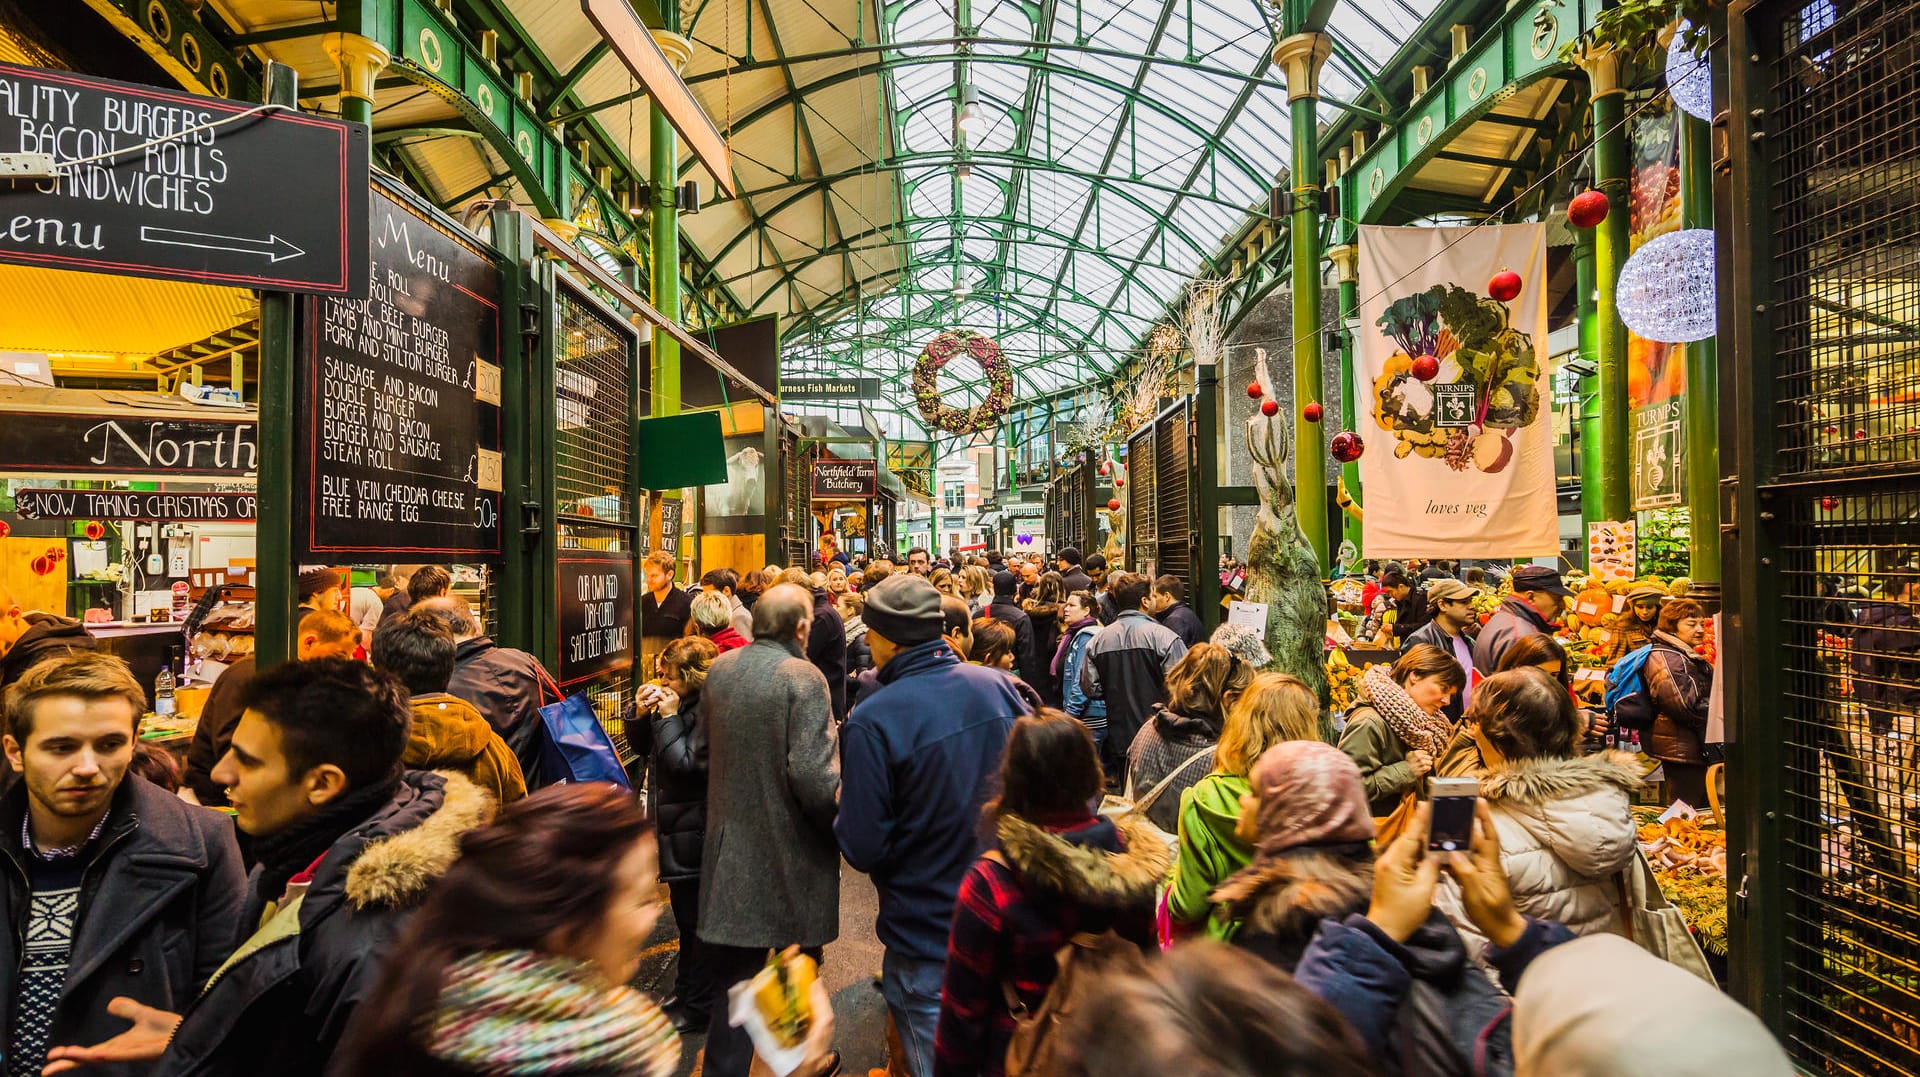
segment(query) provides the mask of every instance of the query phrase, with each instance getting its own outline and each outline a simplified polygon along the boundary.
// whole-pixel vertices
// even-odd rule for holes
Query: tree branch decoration
[[[1255,528],[1248,545],[1246,599],[1268,605],[1265,638],[1275,669],[1301,678],[1325,705],[1328,697],[1324,658],[1327,600],[1318,562],[1297,518],[1295,489],[1287,474],[1287,456],[1292,444],[1291,418],[1284,408],[1270,417],[1256,410],[1247,423],[1247,438],[1259,501]],[[1256,349],[1255,378],[1267,396],[1274,394],[1265,349]]]
[[[1123,437],[1154,417],[1158,412],[1161,400],[1170,393],[1177,368],[1176,358],[1181,344],[1179,331],[1169,324],[1163,324],[1154,329],[1149,339],[1146,351],[1131,381],[1120,385],[1117,403],[1118,436]]]
[[[984,432],[996,427],[1010,405],[1014,387],[1008,362],[996,343],[989,337],[964,329],[942,332],[926,345],[913,367],[912,384],[916,404],[922,418],[934,428],[956,434],[969,435]],[[964,411],[942,402],[937,383],[940,371],[950,361],[963,353],[975,360],[984,374],[987,388],[982,403]]]

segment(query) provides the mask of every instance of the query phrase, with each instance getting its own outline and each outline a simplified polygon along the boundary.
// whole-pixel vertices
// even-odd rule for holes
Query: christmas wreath
[[[915,364],[912,382],[916,404],[922,417],[935,428],[958,434],[974,434],[993,428],[1010,405],[1013,393],[1013,379],[1005,356],[991,338],[968,330],[953,330],[940,334],[927,344]],[[987,392],[981,403],[970,409],[962,410],[943,403],[938,388],[938,374],[948,362],[963,353],[975,359],[986,377]]]

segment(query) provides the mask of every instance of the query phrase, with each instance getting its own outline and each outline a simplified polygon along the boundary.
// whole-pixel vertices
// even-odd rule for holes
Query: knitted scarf
[[[253,851],[262,869],[259,891],[264,900],[276,901],[286,888],[288,881],[328,851],[338,839],[370,818],[391,800],[400,783],[398,773],[390,780],[351,790],[325,805],[319,811],[274,834],[254,839]]]
[[[1367,700],[1382,716],[1396,736],[1410,749],[1427,751],[1436,761],[1443,755],[1451,737],[1451,727],[1444,715],[1430,714],[1421,709],[1392,677],[1390,665],[1379,664],[1367,668],[1362,677]]]
[[[1091,615],[1069,626],[1063,631],[1050,667],[1052,674],[1058,676],[1062,674],[1065,660],[1073,640],[1084,626],[1097,623],[1097,618]]]
[[[669,1077],[681,1060],[681,1039],[661,1009],[647,996],[628,987],[607,988],[583,962],[524,950],[473,953],[451,965],[432,1020],[428,1052],[435,1059],[487,1077],[522,1077],[589,1072],[628,1077]]]

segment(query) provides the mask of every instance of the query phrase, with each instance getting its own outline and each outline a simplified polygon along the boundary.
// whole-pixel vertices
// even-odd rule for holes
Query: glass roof
[[[893,388],[883,405],[910,414],[907,375],[922,345],[944,327],[991,332],[1014,363],[1018,399],[1027,400],[1084,383],[1123,363],[1195,275],[1223,275],[1225,243],[1257,213],[1291,157],[1286,90],[1270,59],[1278,14],[1255,0],[878,0],[850,6],[787,0],[750,0],[747,19],[765,16],[759,39],[743,38],[738,13],[722,28],[711,1],[683,6],[696,53],[688,78],[716,118],[726,115],[746,192],[723,218],[687,217],[689,234],[745,308],[782,315],[785,376],[880,375]],[[1366,97],[1372,73],[1416,33],[1435,0],[1367,0],[1336,4],[1328,22],[1336,50],[1323,75],[1323,122]],[[767,66],[769,44],[780,47],[791,109],[770,101],[745,125],[733,123],[742,88]],[[963,85],[976,95],[980,124],[969,136],[955,133]],[[943,397],[965,406],[981,395],[964,374],[942,380]]]

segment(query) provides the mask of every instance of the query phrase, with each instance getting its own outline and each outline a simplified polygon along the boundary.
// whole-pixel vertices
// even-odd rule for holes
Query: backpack
[[[1464,958],[1464,945],[1452,925],[1436,912],[1409,938],[1408,946],[1416,951],[1409,988],[1389,1033],[1390,1071],[1402,1077],[1512,1077],[1515,1069],[1511,1040],[1511,1002],[1476,964]],[[1463,959],[1449,969],[1445,956],[1459,953]]]
[[[1645,667],[1650,657],[1652,645],[1646,644],[1626,654],[1608,671],[1605,682],[1604,705],[1613,728],[1641,731],[1651,729],[1656,715],[1645,677]]]
[[[1060,1024],[1082,1004],[1093,988],[1111,976],[1145,970],[1145,959],[1138,947],[1111,930],[1098,935],[1079,933],[1057,953],[1058,973],[1038,1008],[1029,1010],[1020,1000],[1010,981],[1001,981],[1007,1006],[1015,1024],[1005,1061],[1005,1077],[1046,1077],[1059,1071],[1057,1034]]]

